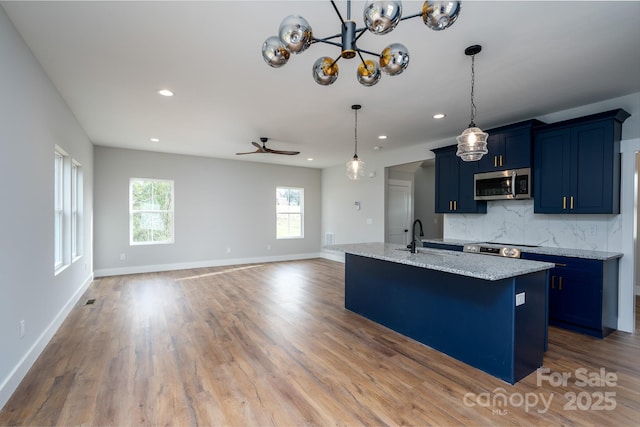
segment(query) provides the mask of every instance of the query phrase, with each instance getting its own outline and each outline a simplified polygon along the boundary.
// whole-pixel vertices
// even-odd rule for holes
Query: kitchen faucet
[[[413,223],[412,228],[412,239],[410,247],[410,252],[412,253],[416,253],[416,243],[415,228],[416,222],[420,227],[420,232],[419,236],[423,237],[424,235],[422,223],[420,219],[416,219]]]

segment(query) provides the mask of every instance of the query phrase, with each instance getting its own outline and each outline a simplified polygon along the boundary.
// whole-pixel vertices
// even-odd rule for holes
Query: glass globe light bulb
[[[399,75],[406,69],[409,63],[409,56],[408,49],[403,45],[399,43],[393,43],[385,48],[381,53],[379,61],[382,71],[391,76]]]
[[[268,65],[274,68],[278,68],[284,65],[288,62],[290,56],[290,52],[286,49],[277,36],[271,36],[265,40],[262,46],[262,52],[263,58]]]
[[[295,54],[301,53],[310,46],[312,39],[312,30],[309,24],[303,17],[295,15],[289,15],[281,22],[279,29],[279,39],[287,50]]]
[[[358,82],[364,86],[369,87],[374,85],[378,83],[381,77],[380,69],[377,63],[373,61],[368,59],[360,63],[357,69],[357,78]]]
[[[389,33],[395,28],[400,21],[402,13],[402,5],[401,1],[368,0],[364,8],[363,18],[365,25],[373,34],[380,35]]]
[[[312,70],[312,74],[315,82],[321,85],[325,86],[333,84],[337,79],[339,70],[337,65],[332,58],[328,57],[320,57],[313,65]]]
[[[431,29],[437,31],[443,30],[449,28],[457,19],[460,13],[461,7],[461,2],[457,1],[425,1],[422,10],[422,14],[423,22]]]

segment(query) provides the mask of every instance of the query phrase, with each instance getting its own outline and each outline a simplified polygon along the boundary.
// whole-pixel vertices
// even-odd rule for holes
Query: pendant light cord
[[[357,113],[358,109],[354,109],[355,113],[355,125],[354,129],[355,141],[355,147],[354,158],[358,158],[357,153]]]
[[[472,55],[471,78],[471,104],[470,123],[469,127],[476,127],[474,121],[476,113],[476,106],[474,102],[474,94],[475,72],[475,55]]]

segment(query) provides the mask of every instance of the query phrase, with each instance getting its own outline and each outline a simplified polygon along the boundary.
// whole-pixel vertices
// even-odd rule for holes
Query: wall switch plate
[[[20,338],[24,338],[25,334],[25,320],[21,320],[19,323],[19,336]]]
[[[519,306],[525,304],[525,292],[520,293],[516,294],[516,304],[514,305]]]

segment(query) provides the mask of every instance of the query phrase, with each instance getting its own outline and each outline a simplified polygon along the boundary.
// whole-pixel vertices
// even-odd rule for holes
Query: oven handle
[[[514,199],[516,198],[516,178],[517,174],[515,170],[514,169],[512,173],[511,192]]]

